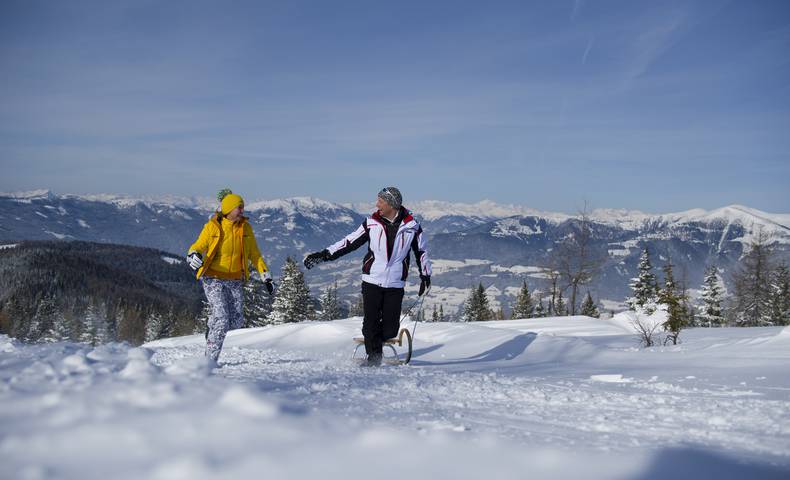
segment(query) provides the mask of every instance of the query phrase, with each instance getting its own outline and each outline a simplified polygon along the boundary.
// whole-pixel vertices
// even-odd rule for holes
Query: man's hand
[[[202,256],[197,252],[193,251],[188,254],[187,259],[187,263],[192,270],[197,271],[203,264]]]
[[[318,264],[330,260],[330,254],[328,250],[324,248],[324,250],[307,255],[303,261],[304,265],[308,270]]]
[[[422,296],[426,291],[426,290],[430,289],[431,284],[431,280],[430,276],[426,275],[420,275],[421,281],[419,292],[419,296]]]

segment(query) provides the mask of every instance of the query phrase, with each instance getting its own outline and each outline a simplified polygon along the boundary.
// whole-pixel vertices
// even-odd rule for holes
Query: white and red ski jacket
[[[327,248],[333,260],[357,249],[365,243],[368,242],[368,251],[363,260],[362,273],[362,281],[386,288],[403,288],[408,274],[410,259],[410,249],[414,251],[415,258],[420,275],[428,276],[432,274],[431,263],[427,253],[427,243],[421,227],[408,210],[402,207],[395,222],[401,220],[396,233],[394,226],[377,212],[365,219],[357,229],[343,239]],[[388,226],[390,230],[389,239],[387,234]]]

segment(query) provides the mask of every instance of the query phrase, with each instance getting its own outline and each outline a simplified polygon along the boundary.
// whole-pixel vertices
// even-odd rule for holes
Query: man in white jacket
[[[368,365],[377,365],[381,364],[383,341],[398,335],[405,281],[408,275],[411,249],[414,253],[421,281],[419,296],[430,287],[432,270],[427,251],[427,244],[422,228],[409,211],[402,206],[402,195],[396,187],[386,187],[379,192],[376,204],[377,211],[363,221],[357,229],[343,239],[323,250],[309,255],[303,260],[307,270],[319,263],[336,259],[357,249],[367,243],[368,251],[363,260],[362,271],[362,288],[364,315],[362,331],[365,341]]]

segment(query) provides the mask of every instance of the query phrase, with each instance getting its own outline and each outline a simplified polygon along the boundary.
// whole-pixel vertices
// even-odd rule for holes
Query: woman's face
[[[244,206],[245,205],[241,204],[226,215],[227,216],[225,217],[234,222],[240,220],[243,214]]]

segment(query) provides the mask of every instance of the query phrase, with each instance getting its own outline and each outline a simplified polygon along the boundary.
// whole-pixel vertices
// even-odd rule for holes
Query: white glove
[[[193,251],[188,254],[187,259],[187,264],[195,271],[199,269],[203,264],[202,256],[197,252]]]

